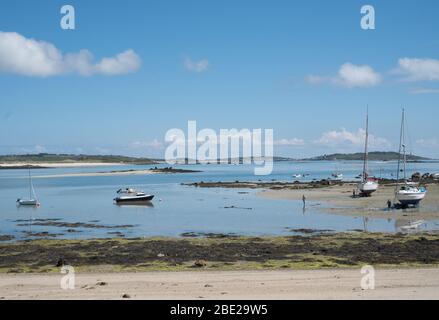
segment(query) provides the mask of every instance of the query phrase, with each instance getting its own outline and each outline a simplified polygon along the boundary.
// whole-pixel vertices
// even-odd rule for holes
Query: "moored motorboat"
[[[119,197],[114,198],[115,203],[119,204],[126,203],[135,203],[148,202],[154,199],[154,195],[147,194],[141,191],[138,191],[132,188],[125,188],[127,189],[122,189],[118,190],[117,194],[124,194],[121,196],[117,196]]]

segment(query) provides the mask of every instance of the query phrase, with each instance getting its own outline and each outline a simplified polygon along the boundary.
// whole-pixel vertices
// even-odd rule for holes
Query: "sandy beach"
[[[123,163],[118,163],[96,162],[60,162],[56,163],[52,162],[47,163],[39,162],[25,162],[27,163],[17,162],[11,163],[0,163],[0,166],[5,168],[10,167],[14,167],[27,166],[31,165],[46,168],[65,168],[88,167],[98,167],[113,166],[126,165]]]
[[[213,272],[163,272],[127,273],[75,274],[75,290],[64,290],[60,289],[61,274],[0,274],[0,299],[120,299],[124,296],[134,299],[263,299],[271,300],[280,299],[433,299],[439,299],[439,269],[377,269],[375,275],[375,290],[361,290],[361,269],[332,270],[254,271]]]
[[[339,185],[321,188],[305,190],[284,189],[280,190],[264,190],[258,193],[258,196],[274,199],[291,200],[295,200],[302,201],[302,196],[305,195],[308,205],[318,209],[323,212],[346,215],[357,216],[396,219],[400,220],[439,219],[439,184],[433,184],[428,186],[428,193],[420,208],[403,210],[387,210],[387,199],[393,201],[394,197],[394,186],[390,185],[381,185],[377,192],[370,197],[364,198],[352,198],[353,191],[356,187],[355,183]]]

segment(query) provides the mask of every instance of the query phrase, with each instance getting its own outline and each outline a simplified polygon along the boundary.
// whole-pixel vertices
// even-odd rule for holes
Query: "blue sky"
[[[370,110],[371,149],[382,150],[397,149],[401,106],[407,108],[412,152],[439,158],[438,109],[439,87],[439,1],[363,1],[349,0],[327,1],[186,1],[4,1],[0,2],[0,130],[0,153],[55,152],[118,154],[162,157],[165,132],[172,128],[186,129],[188,120],[196,120],[199,128],[273,128],[277,155],[304,157],[324,153],[361,151],[366,104]],[[365,31],[360,28],[360,8],[367,3],[376,9],[376,29]],[[76,30],[62,30],[60,8],[65,4],[74,5],[76,15]],[[50,45],[62,56],[59,61],[45,51]],[[82,48],[95,58],[88,60],[77,54]],[[25,43],[31,43],[38,51],[30,51]]]

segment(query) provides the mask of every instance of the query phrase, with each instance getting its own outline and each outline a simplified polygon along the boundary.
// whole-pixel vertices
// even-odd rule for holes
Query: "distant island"
[[[85,155],[63,154],[58,154],[40,153],[38,154],[10,155],[0,155],[0,164],[28,163],[36,164],[40,163],[44,164],[57,163],[63,163],[67,164],[72,163],[115,163],[126,164],[147,165],[156,164],[160,161],[154,159],[123,156],[115,155]]]
[[[363,160],[364,156],[364,153],[353,153],[347,154],[338,153],[334,154],[324,155],[305,159],[301,160],[316,161],[334,161],[338,160],[349,161]],[[371,161],[391,161],[398,160],[399,156],[398,152],[370,152],[367,158]],[[421,161],[432,160],[429,158],[423,157],[415,155],[409,154],[411,155],[407,155],[407,161]]]

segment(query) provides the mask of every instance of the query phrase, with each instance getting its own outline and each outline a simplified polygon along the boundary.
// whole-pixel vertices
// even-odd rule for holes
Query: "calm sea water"
[[[146,169],[152,166],[129,166],[41,169],[33,170],[34,186],[42,205],[38,208],[17,207],[15,202],[18,197],[26,197],[28,192],[27,170],[0,170],[0,235],[12,235],[19,239],[29,238],[26,232],[46,232],[58,234],[60,238],[81,238],[113,237],[112,232],[120,232],[127,237],[150,236],[179,236],[184,232],[207,233],[233,233],[243,235],[285,235],[292,234],[291,229],[315,229],[341,231],[357,229],[372,231],[393,232],[397,231],[398,222],[390,219],[368,219],[339,216],[322,213],[311,204],[304,213],[301,202],[264,199],[255,195],[258,191],[231,189],[207,189],[183,186],[182,183],[205,181],[293,181],[292,174],[308,174],[307,180],[328,178],[333,171],[341,171],[347,180],[353,180],[362,170],[362,162],[277,162],[272,175],[258,177],[253,175],[253,167],[244,165],[194,165],[177,167],[204,171],[199,173],[89,177],[38,178],[36,177],[72,173],[136,169]],[[117,206],[112,203],[117,189],[129,186],[135,187],[156,196],[151,206]],[[71,222],[92,223],[104,226],[134,225],[129,228],[73,228],[77,232],[67,232],[72,228],[37,226],[16,220],[59,219],[63,222]],[[378,176],[391,178],[397,165],[393,162],[372,162],[370,166],[373,173]],[[409,165],[411,172],[439,172],[439,163],[418,163]],[[420,228],[428,230],[439,229],[439,221],[429,221]]]

